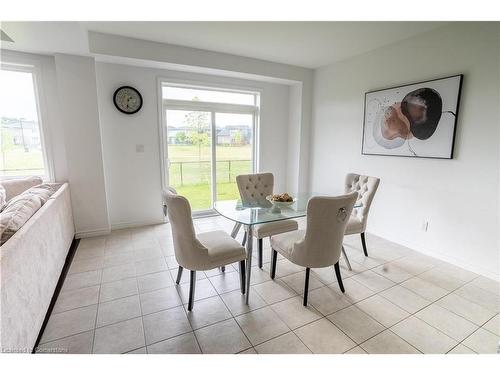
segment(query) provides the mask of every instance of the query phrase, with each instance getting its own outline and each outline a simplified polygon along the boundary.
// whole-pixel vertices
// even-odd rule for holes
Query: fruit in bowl
[[[282,194],[277,194],[271,195],[271,201],[276,202],[294,202],[293,197],[291,197],[288,193],[284,193]]]
[[[292,205],[295,201],[295,199],[287,193],[283,193],[285,194],[277,194],[269,195],[265,198],[273,204],[273,211],[275,212],[279,212],[281,208],[284,208]]]

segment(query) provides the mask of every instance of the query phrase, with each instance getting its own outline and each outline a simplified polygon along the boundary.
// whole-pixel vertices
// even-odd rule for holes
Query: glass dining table
[[[252,263],[253,241],[253,230],[255,225],[296,218],[305,217],[307,214],[307,205],[310,198],[316,196],[335,196],[335,194],[302,193],[297,195],[293,204],[287,207],[277,208],[263,196],[251,201],[232,200],[216,201],[214,207],[216,212],[235,223],[231,233],[232,238],[236,237],[241,227],[244,226],[247,233],[246,250],[247,254],[245,300],[246,304],[248,304],[250,292],[251,271]],[[356,202],[355,207],[361,207],[360,203]],[[345,194],[343,191],[336,195],[341,195]]]

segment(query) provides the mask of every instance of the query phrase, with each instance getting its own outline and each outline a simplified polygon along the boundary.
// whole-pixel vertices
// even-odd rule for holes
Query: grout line
[[[291,299],[295,299],[298,297],[302,300],[300,295],[298,296],[294,296],[285,300],[269,305],[273,311],[278,317],[290,330],[282,335],[292,332],[297,338],[310,352],[314,354],[314,353],[311,348],[310,349],[304,341],[297,335],[295,331],[310,324],[314,323],[327,317],[324,315],[311,305],[311,307],[321,316],[318,318],[313,320],[306,323],[295,328],[291,328],[279,315],[272,307],[272,306]],[[260,345],[264,343],[279,337],[280,336],[277,336],[273,338],[265,341],[259,344]]]
[[[142,303],[140,297],[139,290],[138,279],[136,276],[136,279],[135,277],[138,294],[137,293],[138,297],[139,305],[141,316],[141,320],[143,331],[144,342],[144,346],[146,351],[146,354],[148,354],[147,343],[145,331],[146,331],[144,321],[144,317],[142,309]]]
[[[415,349],[417,352],[421,354],[425,354],[417,348],[412,344],[402,337],[398,335],[389,328],[387,328],[385,329],[376,335],[372,336],[371,338],[366,340],[359,344],[359,346],[360,346],[368,341],[374,337],[384,332],[388,331],[393,334],[406,343],[411,347]],[[392,353],[385,353],[388,354],[394,354]],[[413,354],[417,354],[417,353],[413,353]],[[364,350],[363,347],[362,349]]]
[[[188,311],[185,306],[179,293],[179,289],[181,288],[181,284],[180,282],[177,286],[174,279],[174,284],[176,288],[177,293],[181,302],[181,305],[184,311],[185,316],[191,328],[191,331],[194,337],[199,349],[200,353],[204,354],[203,353],[202,349],[197,336],[190,320],[188,316]],[[193,301],[193,306],[194,304],[197,301]],[[197,285],[196,284],[198,280],[196,280],[195,285]],[[195,288],[195,293],[196,291],[196,287]],[[188,298],[189,300],[189,295]]]
[[[311,350],[313,349],[310,349],[296,333],[294,330],[291,330],[291,331],[304,346],[309,350],[311,354],[316,354]]]
[[[237,315],[235,316],[228,307],[228,309],[232,316],[235,320],[238,325],[239,325],[236,319],[235,318],[239,316],[244,315],[250,312],[255,311],[266,308],[267,307],[271,307],[272,309],[272,304],[269,304],[259,295],[263,300],[266,304],[265,305],[250,311]],[[149,313],[141,316],[141,317],[146,316],[168,310],[176,308],[180,306],[181,306],[181,305],[176,305],[178,306],[173,306],[166,309],[164,309]],[[320,320],[327,317],[327,315],[325,315],[318,311],[318,312],[321,316],[321,318],[316,319],[313,321],[307,323],[296,328],[297,329],[302,328],[302,327],[314,322],[315,321]],[[130,318],[115,322],[99,327],[100,328],[106,327],[111,325],[121,323],[128,320],[136,319],[138,317],[133,317],[135,318]],[[283,299],[285,300],[275,302],[274,304],[280,303],[289,299],[298,297],[299,296],[300,298],[300,295],[296,294],[298,295],[290,296],[289,298]],[[199,329],[211,326],[215,324],[220,323],[229,319],[226,319],[221,321],[212,323],[200,328]],[[346,308],[351,306],[355,304],[349,301],[351,303],[350,305],[338,310],[331,314],[328,315],[331,315]],[[200,301],[215,297],[216,296],[210,296],[208,297],[207,297],[197,300],[197,302]],[[221,294],[220,295],[215,287],[214,288],[214,289],[219,297],[221,297],[222,300],[224,304],[225,304],[224,300],[222,299]],[[274,338],[281,336],[282,335],[278,335],[278,336],[272,338],[268,340],[262,341],[264,342],[257,344],[259,345],[263,343],[271,340]],[[235,290],[223,293],[224,294],[226,294],[234,292],[234,291]],[[366,298],[365,299],[367,299],[371,297],[372,297],[378,293],[376,293]],[[249,338],[246,335],[242,329],[242,331],[247,339]],[[169,338],[168,339],[175,337],[179,336],[180,335],[176,335]],[[181,299],[181,301],[182,305],[183,306],[185,310],[184,302],[183,304]],[[164,339],[157,342],[168,340],[166,339]],[[361,302],[363,299],[355,303]],[[142,305],[141,307],[141,314],[142,312]],[[284,321],[283,323],[286,325],[286,324]],[[160,288],[163,289],[167,289],[165,288]],[[122,298],[126,298],[128,297],[124,297]],[[383,324],[381,325],[385,327]],[[155,343],[151,343],[151,345],[153,344]],[[256,291],[258,295],[258,293],[256,290],[255,293]],[[211,279],[209,278],[208,278],[209,280]],[[407,318],[408,317],[404,318],[407,319]],[[395,323],[396,324],[400,322]],[[301,272],[303,271],[298,271]],[[239,289],[234,289],[237,290]],[[195,331],[194,329],[193,332]],[[250,340],[249,341],[251,344]],[[201,346],[200,349],[201,351]]]
[[[147,346],[145,345],[143,346],[141,346],[131,350],[121,353],[122,354],[129,354],[134,351],[144,348],[146,352],[145,354],[149,354],[147,350]],[[144,354],[142,353],[136,353],[139,354]]]
[[[70,335],[59,338],[42,343],[40,346],[45,346],[48,344],[54,343],[54,342],[72,337],[85,333],[94,331],[94,329],[90,329],[80,332],[74,333]],[[93,336],[92,338],[92,345],[93,343]],[[92,351],[92,346],[91,349]]]
[[[444,298],[455,292],[455,291],[463,286],[463,285],[458,287],[452,291],[447,291],[450,292],[434,301],[430,304],[418,310],[411,314],[407,317],[394,324],[387,328],[389,329],[398,324],[402,321],[407,319],[412,316],[417,319],[430,326],[436,330],[440,332],[454,341],[458,344],[449,350],[451,350],[455,347],[457,346],[465,340],[468,336],[463,340],[458,340],[452,337],[451,337],[444,332],[423,320],[419,318],[416,314],[426,308]],[[440,306],[441,307],[454,314],[463,318],[464,319],[477,326],[477,324],[463,317],[444,307]],[[406,340],[395,332],[391,330],[391,332],[395,334],[397,336],[405,341],[407,341]],[[470,334],[472,334],[477,331],[477,329],[472,333]],[[425,299],[425,298],[419,295],[421,297]],[[385,297],[381,296],[379,296],[383,298]],[[404,286],[400,286],[403,287],[404,289]],[[478,329],[480,328],[479,326]]]
[[[388,327],[387,327],[365,311],[357,306],[355,306],[366,314],[371,318],[380,324],[385,328],[384,330],[356,345],[359,346],[367,341],[372,338],[384,332],[385,331],[390,330],[394,334],[414,348],[418,351],[422,352],[416,348],[411,344],[395,332],[389,329],[392,327],[404,320],[405,320],[414,315],[418,312],[426,308],[434,303],[428,300],[430,304],[417,311],[413,314],[403,309],[399,306],[395,304],[398,307],[409,314],[408,316],[395,323]],[[400,285],[403,281],[399,282],[401,283],[397,283],[389,288],[384,289],[358,301],[349,305],[334,312],[328,315],[329,316],[355,305],[359,303],[376,295],[378,295],[382,292],[395,286],[396,285]],[[356,341],[351,337],[338,326],[333,322],[325,316],[328,320],[338,328],[345,334],[354,342]],[[422,321],[437,330],[441,332],[440,330],[433,326],[432,326],[424,321]],[[387,300],[388,302],[393,303],[382,296],[380,294],[380,297]],[[443,299],[447,295],[454,292],[450,292],[442,297]],[[328,284],[327,287],[331,285],[336,283],[335,281],[334,283]],[[412,292],[425,299],[425,298],[410,290]],[[365,284],[359,283],[369,289]],[[458,341],[456,340],[450,337],[452,339],[455,341]],[[401,287],[405,287],[402,284]],[[448,338],[449,336],[445,334]],[[415,316],[415,318],[419,318]]]
[[[220,274],[211,276],[212,277],[206,277],[209,281],[216,293],[216,295],[223,303],[231,315],[231,318],[226,319],[218,322],[212,323],[198,329],[202,329],[231,319],[235,320],[241,330],[247,339],[250,343],[251,347],[255,350],[255,347],[250,341],[244,332],[239,325],[236,319],[237,317],[266,307],[270,307],[271,309],[278,317],[290,330],[290,331],[274,337],[270,339],[258,344],[259,345],[279,337],[288,333],[292,332],[298,337],[301,342],[305,345],[296,334],[277,314],[274,310],[272,306],[285,301],[294,298],[299,297],[302,295],[296,291],[282,279],[289,276],[299,273],[304,271],[302,270],[295,272],[293,272],[282,277],[277,278],[275,281],[280,281],[287,287],[295,293],[297,294],[295,295],[280,301],[270,304],[267,303],[258,292],[254,291],[265,301],[265,305],[255,309],[236,315],[231,311],[222,297],[221,296],[235,291],[227,291],[220,293],[214,285],[211,278],[215,277],[220,276]],[[408,272],[404,269],[408,273],[412,275],[410,278],[399,282],[396,282],[386,277],[375,272],[378,276],[382,276],[393,283],[393,285],[378,292],[371,290],[374,294],[360,300],[353,302],[348,298],[350,305],[336,311],[330,315],[349,307],[357,304],[364,300],[372,297],[376,295],[380,295],[380,297],[384,298],[380,293],[397,285],[398,285],[406,289],[422,298],[427,299],[427,298],[402,285],[401,284],[410,279],[417,277],[426,272],[430,271],[434,269],[439,268],[439,265],[434,265],[434,263],[431,267],[419,273],[415,274]],[[447,291],[448,293],[434,301],[427,300],[431,303],[413,313],[407,312],[411,315],[394,324],[389,327],[386,327],[383,325],[385,329],[373,336],[358,344],[354,340],[352,341],[356,343],[356,347],[361,347],[361,343],[362,344],[377,335],[388,330],[395,334],[399,337],[406,342],[406,341],[390,329],[393,326],[406,319],[410,316],[413,316],[419,312],[449,295],[453,293],[457,290],[470,283],[479,277],[479,275],[468,281],[451,291]],[[414,254],[410,252],[408,255],[399,256],[390,260],[383,259],[383,263],[373,266],[368,266],[361,264],[359,265],[366,269],[343,278],[344,280],[351,277],[364,272],[370,270],[374,273],[373,269],[378,268],[383,265],[388,264],[400,259],[410,258],[419,254]],[[99,285],[99,292],[96,316],[94,326],[94,336],[92,344],[92,351],[94,345],[96,325],[98,313],[98,307],[100,303],[100,292],[102,284],[103,271],[105,268],[109,268],[127,264],[136,262],[132,262],[121,264],[106,267],[102,267],[95,270],[88,270],[71,274],[72,275],[80,273],[95,271],[101,270],[101,281]],[[322,319],[326,318],[339,329],[350,338],[343,330],[334,323],[328,319],[325,315],[318,311],[321,317],[296,328],[295,330]],[[481,328],[486,324],[498,314],[496,314],[484,323],[480,326],[468,336],[459,342],[455,347],[459,345],[470,336],[474,333]],[[330,287],[337,282],[335,282],[328,284],[324,283],[320,277],[317,277],[322,285],[314,290],[325,287]],[[160,249],[162,253],[162,257],[165,262],[167,257],[170,257],[174,255],[165,255],[163,248],[160,245]],[[201,347],[196,336],[195,331],[192,326],[190,321],[188,319],[193,333],[201,352]],[[167,309],[163,309],[152,313],[146,314],[146,316],[152,314],[171,309],[178,307],[179,306],[174,306]],[[161,272],[165,272],[165,270],[161,270],[144,274],[143,276],[157,273]],[[187,333],[182,333],[182,334],[170,337],[170,338],[158,341],[158,342],[168,340],[172,338],[177,337]],[[113,299],[105,302],[110,302],[118,299],[130,297],[131,296],[126,296]],[[266,280],[261,283],[252,284],[251,287],[270,281]],[[171,270],[176,268],[170,269],[167,265],[167,271],[171,277]],[[156,288],[152,290],[144,293],[152,292],[156,290],[165,289],[163,288]],[[197,300],[197,302],[208,298],[212,298],[216,296],[211,296]],[[185,306],[181,298],[181,304],[183,307],[186,314]],[[121,281],[128,278],[110,281],[115,282]],[[464,297],[461,297],[472,303],[476,303]],[[84,332],[80,332],[66,337],[70,337]],[[141,319],[143,319],[144,315],[142,315],[142,304],[141,307]],[[174,284],[178,293],[179,295],[179,288]],[[147,352],[146,338],[144,347],[145,347]],[[132,351],[142,348],[142,345],[141,347],[131,350]],[[138,283],[138,276],[136,276],[136,283]],[[146,235],[143,240],[149,239]],[[369,316],[376,321],[370,314],[366,314]],[[60,340],[64,338],[59,338],[52,341]],[[146,260],[157,259],[155,258],[144,259]],[[444,308],[452,313],[454,312],[446,308]],[[368,287],[362,283],[359,283],[365,287]],[[467,318],[461,317],[464,319],[470,322]],[[83,260],[91,259],[92,258],[80,259]],[[115,324],[120,322],[115,322],[109,325]],[[441,332],[438,328],[431,326]],[[352,260],[356,263],[360,263],[354,260]],[[86,286],[85,289],[92,286]],[[82,288],[76,288],[75,291]],[[243,350],[243,351],[251,349],[250,348]],[[141,241],[140,236],[138,242]],[[351,248],[354,246],[349,244]],[[67,311],[74,310],[72,309],[66,310]],[[414,347],[409,342],[408,344]],[[359,282],[358,280],[354,279],[355,281]],[[475,325],[477,323],[471,322]],[[425,255],[428,257],[433,258],[427,255]],[[139,297],[141,293],[138,293]],[[311,304],[313,308],[315,306]],[[427,323],[424,321],[425,324],[429,324]],[[456,341],[458,340],[451,338]],[[131,319],[126,319],[125,321]],[[422,279],[420,280],[427,281]],[[171,287],[169,286],[164,288]],[[458,279],[462,281],[464,280]],[[415,316],[415,318],[419,318]],[[130,318],[135,319],[137,318]],[[144,329],[144,322],[143,327]],[[144,333],[145,336],[145,330]]]
[[[221,297],[222,302],[225,304],[229,311],[232,316],[232,318],[225,319],[221,321],[212,323],[198,329],[200,329],[205,328],[227,320],[234,319],[238,325],[239,326],[238,322],[235,318],[239,316],[244,315],[250,312],[255,311],[262,309],[266,307],[271,307],[276,304],[283,302],[289,299],[297,297],[301,295],[295,295],[285,299],[281,301],[278,301],[272,304],[268,304],[266,301],[266,305],[260,307],[250,311],[240,314],[236,315],[235,316],[227,306],[219,293],[215,287],[213,287],[217,294],[217,296]],[[328,319],[327,316],[331,315],[345,309],[358,303],[364,300],[372,297],[378,294],[379,293],[375,293],[375,294],[369,296],[354,303],[353,304],[350,300],[350,305],[336,311],[331,314],[325,315],[318,311],[318,312],[321,316],[321,318],[316,319],[313,321],[307,323],[296,328],[294,329],[296,330],[321,319],[326,318],[333,324],[336,325]],[[390,330],[391,327],[406,319],[410,316],[414,315],[415,314],[411,314],[408,316],[394,324],[389,327],[385,327],[384,325],[379,322],[385,329],[382,331],[360,343],[355,346],[359,346],[363,343],[367,341],[377,335],[387,330]],[[146,314],[145,316],[172,309],[179,307],[180,305],[176,306],[175,306],[164,309],[150,313]],[[103,326],[104,327],[114,324],[120,323],[129,320],[138,318],[136,317],[134,318],[126,319],[122,321],[116,322]],[[259,345],[260,345],[273,339],[283,335],[284,334],[279,335],[264,341],[263,342],[258,344]],[[169,339],[164,339],[157,342],[159,342],[163,341],[182,335],[186,333],[184,333],[178,335],[167,338]],[[201,301],[206,299],[216,297],[214,296],[210,296],[197,300],[198,301],[196,302]],[[336,328],[338,328],[348,336],[351,340],[355,342],[352,338],[339,327]],[[395,334],[404,341],[407,342],[404,338],[401,337],[391,330],[391,332]],[[335,282],[324,286],[329,287],[333,284],[337,284]],[[233,291],[225,292],[221,294],[226,294],[234,292],[234,290]],[[371,316],[372,315],[366,314],[369,315],[373,320],[378,321],[376,319]],[[256,348],[251,344],[250,340],[248,340],[254,349]],[[248,338],[242,329],[243,334]],[[210,282],[213,285],[211,282],[210,278],[207,278]],[[452,293],[454,292],[449,292],[447,295]],[[157,343],[156,341],[155,343],[151,343],[150,345]],[[409,343],[408,344],[413,347],[414,346]],[[429,306],[428,304],[426,307],[422,308],[423,309]],[[184,303],[182,303],[183,308],[184,307]],[[292,333],[295,330],[291,330]],[[300,271],[296,273],[303,272],[301,271]],[[194,333],[195,330],[191,331]],[[162,289],[166,289],[164,288],[159,288]],[[284,321],[285,325],[287,324]],[[289,332],[291,331],[284,333],[285,334]],[[197,338],[196,339],[199,345]],[[458,341],[456,340],[452,338],[453,340]],[[218,276],[220,275],[216,275],[214,276]],[[445,296],[442,297],[443,299],[446,295]],[[385,298],[381,296],[381,297],[385,299]],[[436,329],[438,328],[432,327]],[[200,346],[200,350],[201,352],[201,348]],[[420,311],[419,309],[417,312]],[[239,289],[234,289],[237,290]],[[101,328],[103,327],[98,327]]]
[[[94,352],[95,338],[97,327],[96,329],[98,315],[99,311],[100,294],[102,282],[102,277],[103,273],[101,271],[101,282],[99,286],[98,301],[96,309],[96,315],[94,325],[94,329],[92,343],[92,347],[91,351],[92,355]]]
[[[215,287],[209,277],[208,279],[210,283],[214,289],[216,291],[217,295],[224,305],[231,315],[232,318],[235,322],[247,340],[251,347],[255,350],[255,349],[252,343],[238,322],[232,311],[229,308],[219,292]],[[227,293],[230,293],[235,291],[231,291]],[[245,282],[245,288],[246,286],[246,280]],[[240,288],[240,294],[241,292],[241,286]],[[248,293],[248,290],[244,292]],[[247,348],[246,350],[250,349],[251,348]],[[235,271],[238,272],[240,271]],[[251,289],[251,284],[250,287]],[[234,289],[237,290],[239,289]]]
[[[485,325],[495,318],[500,315],[500,311],[499,313],[497,313],[480,326],[480,327],[489,332],[497,336],[499,336],[496,333],[491,331],[487,328],[485,328]]]

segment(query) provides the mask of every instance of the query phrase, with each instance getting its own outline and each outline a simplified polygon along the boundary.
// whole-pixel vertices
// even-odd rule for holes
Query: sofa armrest
[[[6,201],[8,201],[14,197],[18,195],[32,187],[43,183],[43,180],[39,177],[32,176],[34,177],[27,177],[29,178],[20,179],[4,180],[0,182],[0,183],[4,188],[6,192]]]
[[[33,348],[42,325],[62,270],[72,241],[74,237],[74,228],[69,187],[67,183],[61,186],[52,196],[0,249],[1,311],[0,350],[23,350],[30,352]]]

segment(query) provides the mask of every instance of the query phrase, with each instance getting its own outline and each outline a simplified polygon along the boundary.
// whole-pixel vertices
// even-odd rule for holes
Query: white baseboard
[[[80,231],[75,233],[75,237],[78,239],[83,238],[93,237],[105,235],[109,234],[111,230],[110,228],[105,228],[107,229],[100,229],[85,231]]]
[[[132,222],[124,222],[111,224],[111,227],[108,229],[99,229],[95,230],[75,232],[75,238],[83,238],[100,236],[109,234],[113,230],[141,227],[151,225],[162,224],[166,222],[162,220],[160,221],[156,220],[154,221]]]
[[[163,224],[167,221],[161,220],[153,220],[155,221],[151,221],[131,222],[127,222],[115,223],[111,224],[111,230],[115,230],[140,227],[151,225],[154,225]]]
[[[451,264],[464,269],[494,280],[497,281],[500,279],[500,275],[479,265],[472,264],[462,259],[450,256],[437,251],[423,248],[419,246],[417,250],[414,243],[409,242],[391,238],[385,235],[381,235],[374,232],[367,232],[369,233],[395,243],[406,247],[412,250],[417,252],[437,259]]]

